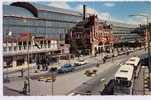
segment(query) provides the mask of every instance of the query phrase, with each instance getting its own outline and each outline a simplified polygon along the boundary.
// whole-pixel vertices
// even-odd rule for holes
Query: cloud
[[[60,1],[56,2],[52,2],[47,4],[49,6],[51,6],[59,8],[67,9],[71,9],[71,7],[66,3],[68,2],[62,1],[58,2]]]
[[[94,9],[87,6],[86,7],[86,13],[89,14],[93,14],[97,15],[99,19],[106,20],[110,20],[108,19],[112,17],[111,16],[108,12],[104,12],[98,11]],[[83,5],[79,4],[81,5],[78,5],[75,9],[81,12],[82,14],[83,10]]]
[[[5,1],[4,3],[3,1],[3,5],[9,5],[13,2],[9,1]]]
[[[128,23],[133,24],[146,24],[147,21],[146,18],[141,17],[137,16],[133,18],[129,18],[128,21]]]
[[[114,7],[115,5],[115,3],[112,3],[109,2],[102,4],[107,7]]]
[[[147,22],[147,18],[142,16],[132,16],[134,17],[130,17],[128,20],[129,23],[136,24],[146,24]],[[149,16],[150,18],[150,15],[146,13],[141,13],[137,14],[140,15]],[[150,23],[151,19],[149,19],[149,21]]]

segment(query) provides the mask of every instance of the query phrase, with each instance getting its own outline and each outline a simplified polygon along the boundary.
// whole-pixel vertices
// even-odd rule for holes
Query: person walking
[[[47,72],[48,68],[48,64],[45,64],[45,69]]]
[[[22,67],[21,72],[21,77],[25,76],[24,75],[24,71]]]
[[[27,85],[28,85],[26,81],[24,81],[23,94],[27,95]]]
[[[40,69],[40,65],[38,63],[37,67],[38,71]]]
[[[103,60],[103,65],[106,61],[106,57],[104,57]]]

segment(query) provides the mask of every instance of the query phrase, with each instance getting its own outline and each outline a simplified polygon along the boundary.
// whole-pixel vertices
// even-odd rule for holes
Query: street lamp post
[[[53,97],[53,79],[54,75],[52,70],[52,77],[51,75],[52,79],[52,80],[51,84],[52,82],[51,87],[51,92]]]
[[[113,38],[113,32],[112,34],[111,29],[112,25],[110,25],[111,38],[111,46],[112,58],[112,63],[114,61],[113,56],[114,58],[114,44],[113,41],[114,43]]]
[[[147,36],[146,34],[147,38],[147,40],[145,36],[146,42],[146,47],[148,47],[148,65],[149,73],[148,72],[149,76],[149,89],[151,92],[151,79],[150,75],[151,71],[151,65],[150,52],[150,35],[148,30],[149,28],[149,16],[145,15],[137,14],[139,15],[128,15],[131,16],[141,16],[145,18],[146,18],[146,25],[147,23],[146,28],[146,32]],[[148,46],[147,45],[148,43]]]
[[[29,38],[28,41],[28,45],[27,56],[28,68],[28,92],[30,95],[30,79],[29,75],[30,77],[29,70]]]
[[[28,86],[27,84],[28,88],[28,92],[30,96],[30,78],[29,65],[29,60],[30,62],[29,57],[29,41],[31,40],[30,37],[32,36],[28,36],[31,34],[27,34],[27,69],[28,67],[27,71],[28,75],[27,73],[28,77],[27,75]],[[27,21],[25,18],[23,22],[26,23]],[[26,32],[26,29],[25,30]]]
[[[110,17],[109,15],[108,20],[110,24],[109,25],[109,30],[110,34],[111,38],[110,36],[111,40],[111,47],[110,48],[112,49],[110,49],[112,53],[112,61],[113,63],[113,59],[114,51],[113,53],[114,49],[113,37],[113,33],[111,29],[112,29],[112,24],[110,23],[111,21],[111,15]]]
[[[54,94],[54,83],[56,79],[55,73],[54,73],[56,70],[56,68],[51,68],[51,79],[52,77],[51,86],[51,91],[52,97]]]

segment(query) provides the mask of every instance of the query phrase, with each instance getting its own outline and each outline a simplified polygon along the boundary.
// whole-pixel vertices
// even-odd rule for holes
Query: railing
[[[6,56],[13,55],[17,55],[20,54],[18,55],[23,54],[27,54],[28,49],[26,46],[25,49],[22,45],[22,47],[17,46],[15,51],[14,49],[3,51],[3,55]],[[46,47],[45,49],[45,47],[41,48],[40,49],[34,46],[31,47],[30,45],[29,49],[29,53],[34,53],[43,52],[54,51],[58,50],[58,47],[56,46],[54,47],[50,46],[50,48]]]

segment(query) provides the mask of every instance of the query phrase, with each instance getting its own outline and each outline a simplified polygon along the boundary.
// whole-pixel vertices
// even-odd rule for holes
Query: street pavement
[[[116,61],[115,61],[111,68],[106,71],[101,73],[96,77],[92,79],[91,79],[85,83],[78,87],[69,93],[75,93],[86,94],[87,91],[91,92],[92,95],[100,95],[100,93],[104,87],[104,84],[107,84],[109,81],[110,80],[114,78],[114,75],[120,66],[118,65],[116,65]],[[135,89],[135,95],[143,95],[142,91],[138,91],[138,89],[142,90],[143,88],[143,82],[142,69],[138,78],[135,82],[136,82]],[[134,55],[136,55],[141,56],[139,55],[144,54],[143,51],[138,51],[136,52],[131,55],[130,56],[130,57]],[[106,82],[102,81],[104,82],[102,84],[101,80],[106,80],[104,81]],[[115,58],[114,60],[116,60]]]
[[[24,95],[20,93],[20,91],[15,90],[17,89],[13,90],[15,89],[10,89],[4,86],[3,89],[3,95],[6,96],[13,96],[11,95],[15,96],[19,96]]]
[[[77,87],[83,83],[87,81],[93,77],[88,77],[84,75],[85,70],[80,70],[82,71],[78,71],[62,75],[61,75],[58,77],[56,77],[56,81],[54,83],[54,95],[65,95],[71,91],[73,89]],[[31,95],[51,95],[51,82],[45,83],[47,82],[40,81],[40,82],[36,80],[31,80]],[[16,89],[16,90],[21,91],[23,86],[23,81],[14,81],[9,83],[4,84],[5,86]],[[90,70],[94,69],[94,68],[98,70],[98,73],[101,73],[109,69],[113,64],[114,63],[109,62],[105,64],[104,64],[97,69],[95,66],[92,68],[87,68]],[[120,63],[115,63],[118,64]]]
[[[57,95],[66,95],[76,88],[80,86],[82,84],[95,77],[88,77],[84,75],[85,70],[80,70],[71,73],[60,75],[57,78],[56,76],[56,80],[53,85],[54,91],[53,89],[54,93],[52,94]],[[47,82],[47,83],[42,81],[32,80],[30,81],[31,87],[31,95],[35,96],[35,95],[39,96],[40,95],[51,95],[52,87],[50,86],[52,86],[51,82]],[[123,56],[115,58],[113,62],[111,61],[108,62],[104,64],[101,64],[99,68],[93,66],[86,69],[92,70],[93,69],[97,69],[98,71],[98,76],[100,73],[107,72],[102,76],[103,78],[106,73],[106,75],[110,74],[112,75],[107,76],[107,78],[113,76],[110,71],[107,71],[110,69],[116,67],[122,62],[128,59],[131,55],[129,56],[123,55]],[[17,80],[15,81],[11,81],[10,83],[6,83],[3,85],[10,89],[13,89],[18,91],[22,91],[23,85],[23,80]],[[96,63],[98,61],[95,59],[90,58],[93,59],[89,61],[92,63],[92,62]],[[135,54],[142,54],[143,51],[139,51]],[[114,71],[113,72],[114,74]]]
[[[144,77],[144,94],[147,95],[151,95],[151,91],[149,91],[149,73],[148,75],[149,71],[147,66],[144,66],[143,70],[144,69],[143,73],[144,75],[143,79]]]
[[[135,80],[134,78],[134,86],[133,91],[133,95],[144,95],[144,74],[143,70],[145,70],[141,68],[138,76]]]
[[[91,93],[91,95],[100,95],[100,92],[104,89],[104,85],[108,83],[110,79],[113,79],[114,75],[120,66],[119,64],[118,62],[115,63],[118,63],[118,64],[115,64],[111,67],[110,67],[104,71],[102,72],[101,72],[95,76],[91,79],[86,82],[85,82],[75,89],[70,92],[69,94],[71,93],[75,93],[86,94],[87,91],[90,91]]]

